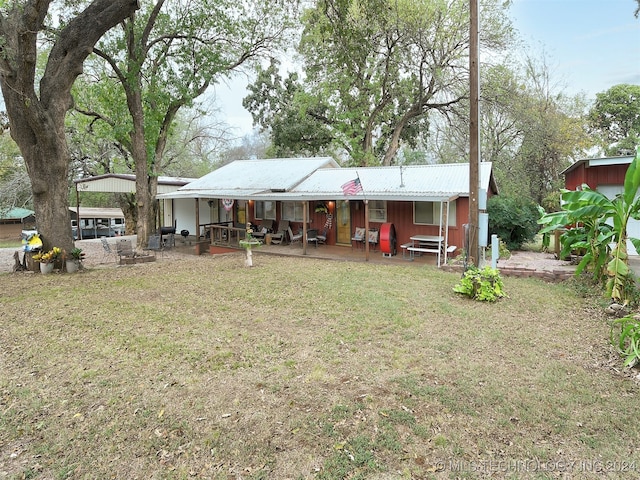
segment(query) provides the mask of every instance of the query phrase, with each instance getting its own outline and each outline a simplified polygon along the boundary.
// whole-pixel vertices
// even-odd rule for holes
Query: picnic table
[[[411,244],[403,244],[401,247],[409,252],[409,257],[412,261],[416,255],[420,255],[423,253],[433,253],[437,254],[437,265],[440,266],[441,259],[441,255],[443,251],[444,243],[444,236],[422,235],[414,235],[410,237]]]

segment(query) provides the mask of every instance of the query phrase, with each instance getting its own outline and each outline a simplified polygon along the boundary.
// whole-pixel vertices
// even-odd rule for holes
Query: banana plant
[[[626,173],[623,192],[612,199],[584,185],[577,191],[562,190],[562,210],[544,215],[538,222],[546,226],[541,231],[541,233],[549,232],[557,228],[572,225],[581,225],[585,230],[585,236],[580,241],[574,237],[569,244],[573,248],[580,246],[586,247],[588,252],[580,266],[579,272],[590,262],[596,272],[606,263],[607,293],[614,302],[626,303],[627,287],[634,278],[628,264],[627,239],[631,241],[637,251],[640,251],[640,239],[627,237],[627,227],[629,219],[640,219],[640,199],[636,197],[640,184],[640,146]],[[609,244],[615,245],[609,250]]]
[[[561,237],[562,247],[559,258],[566,258],[573,250],[583,250],[586,251],[576,269],[576,276],[586,270],[592,271],[594,282],[604,282],[607,277],[606,264],[610,256],[612,239],[614,235],[612,227],[605,222],[601,209],[597,208],[585,208],[587,198],[582,193],[585,187],[583,185],[583,190],[576,192],[565,190],[561,190],[561,197],[565,203],[562,211],[544,214],[538,222],[546,226],[540,231],[544,235],[556,229],[571,226]]]

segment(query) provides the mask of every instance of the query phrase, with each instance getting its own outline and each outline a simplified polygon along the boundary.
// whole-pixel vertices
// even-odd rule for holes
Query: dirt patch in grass
[[[19,478],[585,478],[630,478],[638,475],[620,470],[639,469],[640,427],[634,416],[640,404],[637,384],[617,366],[621,364],[608,344],[608,321],[568,284],[554,285],[531,279],[504,279],[509,298],[495,304],[479,304],[455,295],[451,289],[460,276],[428,267],[373,265],[256,255],[254,269],[244,268],[242,253],[218,257],[192,257],[127,267],[90,269],[75,275],[1,274],[0,385],[0,477]]]

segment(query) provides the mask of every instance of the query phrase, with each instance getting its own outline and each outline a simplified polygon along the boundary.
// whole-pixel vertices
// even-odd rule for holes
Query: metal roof
[[[421,201],[445,201],[469,195],[469,163],[380,167],[336,168],[331,164],[332,168],[318,168],[313,171],[295,172],[296,163],[306,159],[277,159],[272,160],[238,161],[211,173],[173,193],[157,196],[159,198],[230,198],[245,200],[332,200],[340,198],[378,200]],[[480,189],[498,193],[492,174],[492,163],[486,162],[480,164]],[[346,198],[343,193],[342,184],[359,177],[364,191]]]
[[[261,193],[283,193],[289,191],[314,172],[320,168],[328,168],[335,169],[340,167],[336,161],[329,157],[318,157],[314,158],[299,158],[252,160],[239,160],[226,165],[180,188],[179,192],[190,191],[205,191],[216,192],[215,198],[240,198],[244,196],[250,196]]]
[[[339,171],[318,170],[309,178],[298,185],[291,193],[299,193],[303,199],[336,199],[344,196],[341,186],[349,181],[359,177],[363,191],[347,198],[356,199],[415,201],[445,201],[469,195],[469,163],[464,163],[450,164],[422,165],[382,167],[344,168]],[[480,188],[497,192],[491,173],[492,163],[486,162],[480,165]]]
[[[635,159],[635,155],[630,155],[628,156],[607,157],[595,158],[581,159],[577,161],[571,165],[561,172],[561,174],[566,174],[571,171],[577,168],[582,164],[586,164],[586,168],[601,166],[609,166],[629,164]]]
[[[124,218],[123,211],[119,208],[112,208],[90,207],[83,207],[79,207],[80,213],[80,218]],[[76,214],[76,207],[69,207],[70,213]]]
[[[105,174],[97,176],[74,180],[77,190],[85,192],[99,192],[122,193],[135,193],[136,188],[135,183],[136,178],[134,174]],[[165,193],[172,192],[185,185],[197,180],[193,178],[179,177],[158,176],[158,193]]]
[[[30,216],[34,215],[35,211],[19,207],[14,207],[6,211],[0,211],[0,219],[5,220],[21,220]]]

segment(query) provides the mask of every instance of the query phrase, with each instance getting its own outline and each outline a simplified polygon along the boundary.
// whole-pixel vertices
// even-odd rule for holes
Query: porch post
[[[303,236],[302,241],[303,251],[303,255],[307,255],[307,214],[308,204],[307,200],[302,202],[303,206]]]
[[[369,255],[370,251],[369,244],[369,217],[368,200],[366,199],[362,202],[364,202],[365,216],[365,236],[364,240],[365,244],[365,260],[369,262]]]
[[[75,183],[76,203],[76,219],[77,227],[78,239],[81,240],[83,239],[82,234],[82,229],[80,225],[79,196],[78,185],[79,184]]]
[[[199,230],[200,226],[199,219],[199,198],[196,198],[195,201],[196,202],[195,206],[196,218],[195,217],[196,230],[195,234],[196,238],[196,246],[199,240]]]

